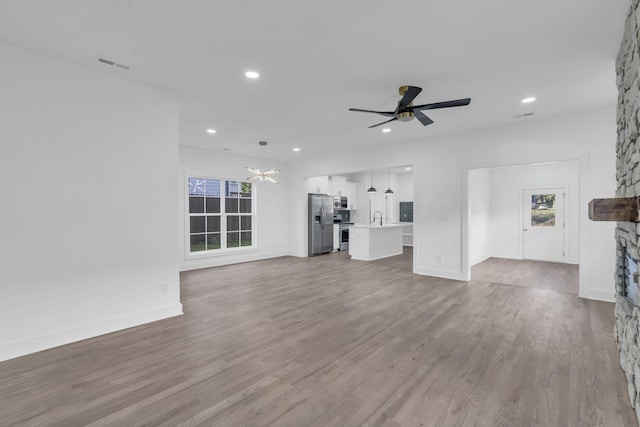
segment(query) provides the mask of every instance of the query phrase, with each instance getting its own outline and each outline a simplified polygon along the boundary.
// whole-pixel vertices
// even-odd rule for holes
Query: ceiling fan
[[[434,122],[421,111],[423,110],[436,109],[469,105],[471,99],[467,98],[441,102],[413,106],[413,101],[423,89],[419,87],[405,85],[399,88],[399,93],[402,97],[394,111],[376,111],[353,108],[349,108],[349,111],[365,112],[379,114],[384,116],[391,117],[391,119],[368,127],[371,128],[376,127],[396,120],[403,121],[410,121],[415,117],[425,126]]]

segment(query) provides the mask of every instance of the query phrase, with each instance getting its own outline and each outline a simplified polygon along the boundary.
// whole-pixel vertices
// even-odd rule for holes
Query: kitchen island
[[[357,260],[370,261],[402,254],[403,252],[403,229],[408,223],[400,224],[386,224],[382,225],[376,224],[369,225],[357,224],[350,227],[349,238],[349,253],[352,259]]]

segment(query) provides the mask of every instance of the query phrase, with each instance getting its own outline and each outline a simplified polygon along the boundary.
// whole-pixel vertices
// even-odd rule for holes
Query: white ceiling
[[[0,4],[0,40],[177,92],[181,101],[180,144],[289,160],[321,153],[428,139],[432,136],[527,120],[616,103],[614,62],[630,0],[425,0],[419,1],[341,0],[310,1],[278,0],[262,1],[160,0],[3,0]],[[392,111],[399,97],[397,87],[406,84],[424,88],[416,100],[419,104],[468,97],[472,98],[471,106],[427,112],[436,123],[424,128],[417,120],[406,123],[394,122],[388,135],[366,127],[386,119],[381,116],[346,111],[350,107]],[[97,62],[97,55],[131,66],[127,72]],[[261,78],[252,82],[244,77],[244,71],[251,69],[261,72]],[[533,95],[538,99],[534,104],[522,105],[521,98]],[[532,118],[512,118],[527,112],[535,112]],[[215,136],[204,133],[207,126],[217,129]],[[258,147],[258,140],[269,140],[268,148]],[[299,154],[290,151],[294,145],[303,148]]]

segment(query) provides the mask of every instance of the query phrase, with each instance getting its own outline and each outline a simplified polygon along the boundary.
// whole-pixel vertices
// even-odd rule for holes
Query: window
[[[556,215],[555,208],[555,194],[538,194],[536,195],[532,195],[531,208],[531,226],[542,226],[551,227],[555,226],[555,219]]]
[[[194,177],[188,177],[189,254],[222,252],[226,249],[248,247],[253,247],[253,216],[254,206],[252,184],[248,182],[244,182],[221,179],[214,179]]]

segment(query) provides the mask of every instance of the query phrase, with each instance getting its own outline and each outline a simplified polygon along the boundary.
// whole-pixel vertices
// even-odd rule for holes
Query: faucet
[[[372,223],[375,223],[376,219],[376,215],[379,214],[380,214],[380,226],[382,226],[382,222],[383,218],[382,212],[378,211],[375,211],[374,214]]]

